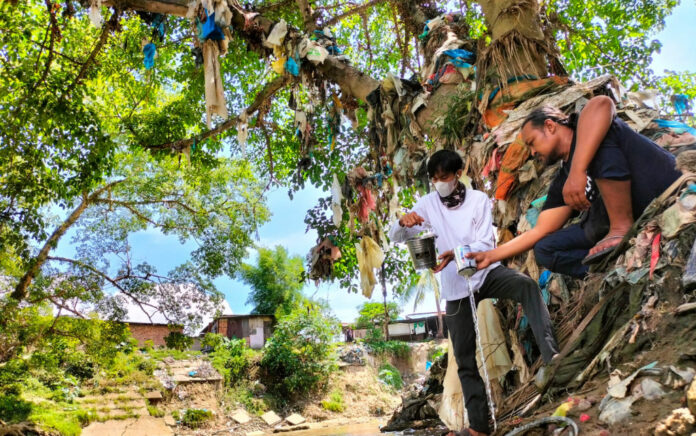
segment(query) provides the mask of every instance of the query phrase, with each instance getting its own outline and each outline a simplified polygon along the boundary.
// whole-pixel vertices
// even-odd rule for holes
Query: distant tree
[[[273,314],[284,315],[288,314],[301,302],[305,299],[301,292],[304,285],[302,279],[304,274],[303,259],[299,256],[290,256],[285,248],[277,246],[273,249],[258,247],[258,260],[256,265],[243,264],[240,271],[241,280],[251,286],[252,290],[246,303],[254,305],[253,314]]]
[[[375,326],[375,324],[383,324],[385,321],[385,309],[383,303],[371,302],[367,302],[358,307],[359,316],[356,320],[356,328],[369,328]],[[389,319],[398,319],[399,309],[396,303],[391,302],[387,304],[387,310],[389,315]]]

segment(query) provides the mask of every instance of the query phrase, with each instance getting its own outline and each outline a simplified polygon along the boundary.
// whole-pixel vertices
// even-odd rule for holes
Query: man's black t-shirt
[[[667,189],[681,174],[675,167],[675,157],[644,136],[634,131],[622,120],[617,117],[613,121],[607,134],[600,145],[588,168],[588,184],[586,188],[586,195],[591,204],[590,209],[581,222],[589,239],[595,242],[605,234],[608,229],[608,217],[594,179],[630,180],[633,212],[635,220],[641,215],[649,203]],[[568,177],[575,149],[575,134],[573,138],[569,160],[563,163],[560,170],[549,188],[546,201],[542,210],[550,209],[566,205],[562,193],[563,187]]]

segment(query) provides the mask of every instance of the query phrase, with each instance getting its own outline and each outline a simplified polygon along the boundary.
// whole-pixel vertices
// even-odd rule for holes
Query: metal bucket
[[[437,264],[437,256],[435,246],[435,241],[436,235],[430,234],[423,236],[409,239],[406,242],[415,270],[434,268]]]

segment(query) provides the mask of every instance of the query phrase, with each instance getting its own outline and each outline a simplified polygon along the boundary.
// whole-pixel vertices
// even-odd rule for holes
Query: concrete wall
[[[138,346],[143,346],[146,340],[151,340],[154,344],[157,347],[166,345],[164,339],[172,331],[169,326],[165,325],[137,324],[128,323],[128,326],[132,335],[138,342]],[[175,330],[181,332],[182,328],[178,328]]]

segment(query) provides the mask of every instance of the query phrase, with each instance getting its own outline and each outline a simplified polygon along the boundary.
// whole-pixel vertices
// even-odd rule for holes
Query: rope
[[[513,436],[520,435],[529,430],[533,428],[540,427],[544,425],[555,423],[556,424],[564,424],[568,425],[571,430],[569,436],[576,436],[579,434],[579,430],[577,424],[572,420],[566,417],[558,416],[553,416],[549,417],[545,417],[527,424],[521,427],[519,427],[505,434],[505,436]]]
[[[481,365],[483,369],[484,380],[488,403],[489,410],[493,424],[493,432],[497,431],[497,423],[495,417],[495,406],[493,402],[490,384],[484,351],[482,345],[480,334],[474,294],[471,288],[471,283],[469,278],[466,279],[469,287],[469,299],[471,307],[475,330],[477,346],[480,354],[481,361]]]

